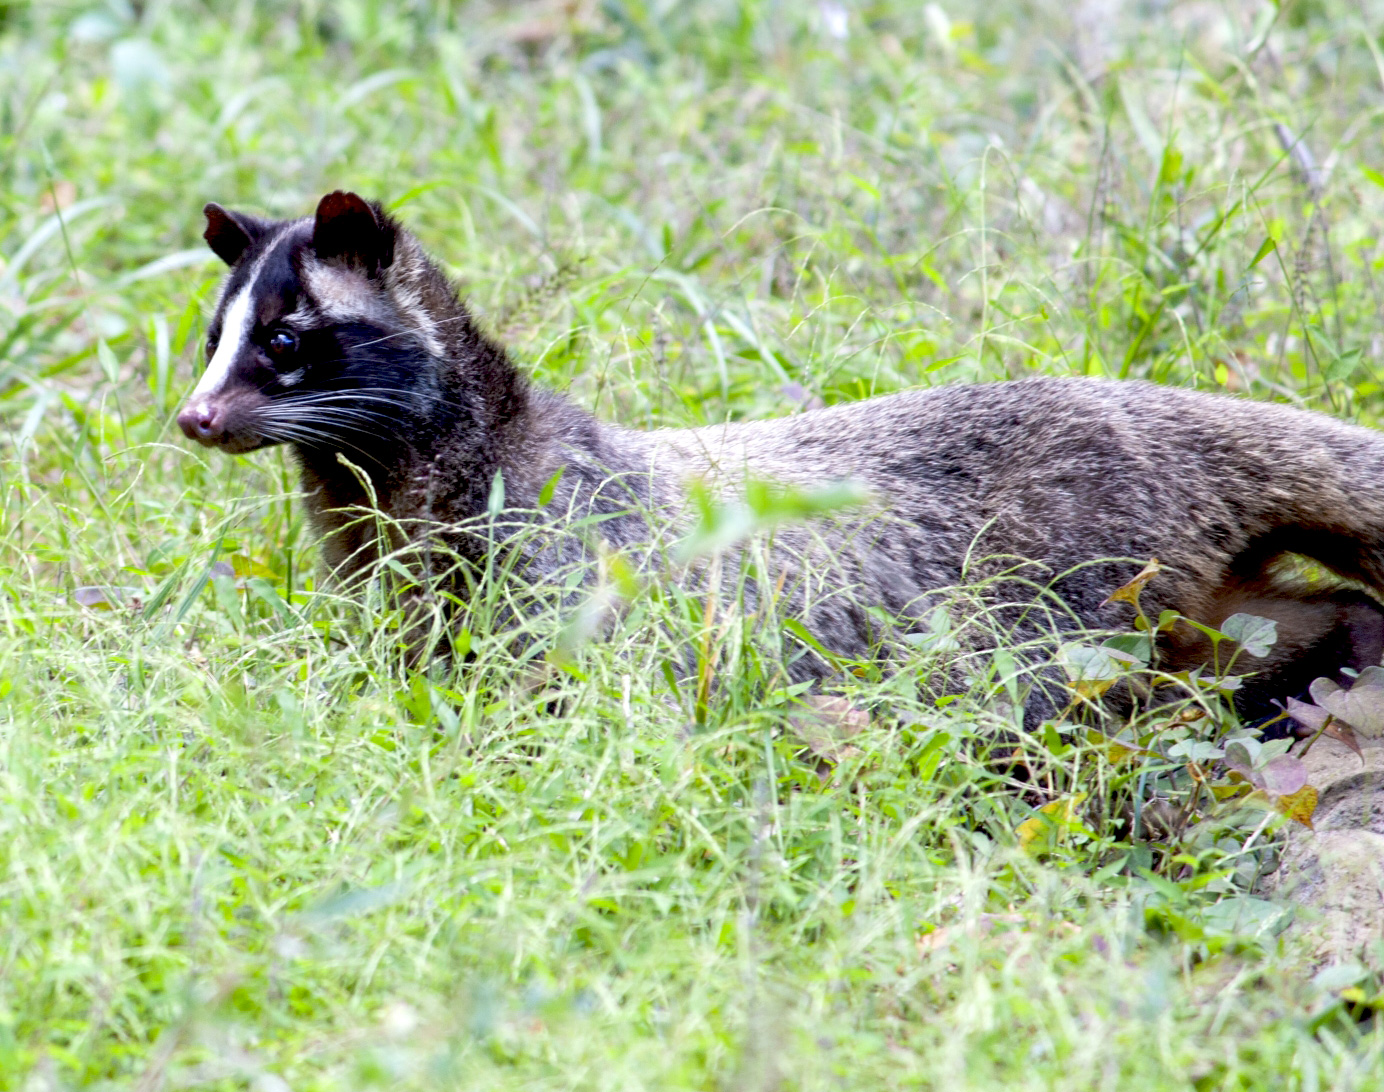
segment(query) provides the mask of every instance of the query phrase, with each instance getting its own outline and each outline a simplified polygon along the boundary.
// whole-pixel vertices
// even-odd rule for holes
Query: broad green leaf
[[[1235,613],[1228,618],[1220,625],[1221,632],[1227,637],[1233,640],[1252,656],[1264,657],[1271,651],[1278,638],[1277,623],[1273,620],[1245,613]]]
[[[1187,739],[1169,747],[1168,752],[1169,757],[1197,763],[1204,763],[1225,757],[1225,750],[1209,740],[1201,740]]]
[[[1225,747],[1225,760],[1227,765],[1245,770],[1253,769],[1259,750],[1258,741],[1251,739],[1243,738],[1230,741]]]
[[[1143,633],[1127,633],[1114,636],[1104,641],[1101,647],[1117,654],[1117,658],[1127,663],[1146,667],[1151,659],[1150,638]]]

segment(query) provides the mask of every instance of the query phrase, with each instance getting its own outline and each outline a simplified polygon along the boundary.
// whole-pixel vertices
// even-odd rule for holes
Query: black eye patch
[[[299,336],[289,329],[280,328],[270,333],[266,345],[267,350],[271,358],[281,360],[292,356],[299,348]]]

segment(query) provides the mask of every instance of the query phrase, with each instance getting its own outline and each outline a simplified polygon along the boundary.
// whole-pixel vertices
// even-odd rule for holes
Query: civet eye
[[[271,355],[278,357],[288,356],[298,348],[298,337],[291,331],[281,329],[274,332],[270,337],[268,343],[268,349]]]

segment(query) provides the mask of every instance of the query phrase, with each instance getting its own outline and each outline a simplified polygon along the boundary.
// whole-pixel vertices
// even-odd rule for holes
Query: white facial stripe
[[[253,280],[244,286],[226,311],[221,338],[212,358],[191,395],[194,399],[215,393],[226,383],[232,366],[242,346],[249,336],[252,325],[250,316]]]
[[[287,224],[255,262],[241,290],[226,310],[221,337],[214,355],[189,398],[193,400],[206,397],[219,391],[226,384],[235,361],[252,332],[254,324],[252,310],[255,287],[271,254],[289,237],[293,224]]]

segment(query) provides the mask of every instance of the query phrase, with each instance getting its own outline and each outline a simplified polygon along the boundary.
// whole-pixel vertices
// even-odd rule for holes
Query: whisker
[[[374,402],[384,404],[397,408],[398,404],[397,400],[380,398],[361,399],[345,396],[326,398],[286,398],[270,400],[268,404],[277,408],[290,409],[310,409],[321,408],[328,409],[351,408],[360,408],[362,412],[379,412],[366,406],[360,406],[361,402],[369,403]]]
[[[266,429],[279,429],[285,432],[289,430],[333,440],[336,432],[359,433],[377,440],[389,439],[388,430],[374,428],[380,423],[367,415],[356,415],[340,411],[323,411],[316,414],[294,414],[290,412],[275,412],[269,407],[264,407],[255,413],[255,423]]]
[[[336,436],[328,436],[320,437],[311,431],[295,430],[276,430],[266,429],[261,432],[266,438],[276,442],[289,443],[308,448],[319,448],[353,452],[364,463],[379,463],[379,456],[355,444]]]
[[[290,400],[326,398],[345,400],[369,400],[381,402],[398,409],[400,399],[415,399],[419,392],[406,388],[371,386],[362,388],[342,387],[308,392],[295,396]],[[442,405],[465,409],[469,404],[450,399],[443,398],[435,392],[429,391],[427,396],[429,404]],[[277,400],[287,402],[291,399],[282,397]]]
[[[384,423],[380,416],[365,410],[358,410],[341,407],[284,407],[280,408],[266,408],[262,415],[267,419],[280,420],[289,422],[296,421],[309,422],[327,420],[346,420],[353,419],[372,424],[380,424]]]
[[[312,421],[308,419],[289,419],[285,421],[272,419],[263,423],[273,428],[296,429],[302,432],[332,440],[340,433],[356,433],[361,436],[368,436],[376,440],[387,439],[374,429],[369,429],[350,421]],[[333,424],[337,428],[330,428]]]
[[[397,411],[402,400],[413,400],[419,392],[405,388],[383,387],[343,387],[317,391],[307,391],[290,395],[271,395],[274,405],[311,405],[332,402],[356,403],[373,402]],[[442,397],[434,392],[428,392],[429,404],[465,410],[473,408],[466,403]]]

